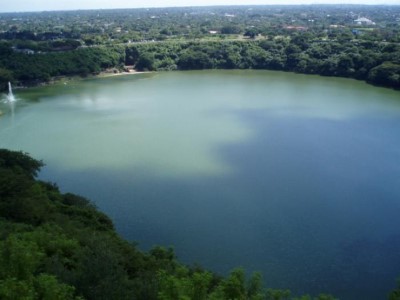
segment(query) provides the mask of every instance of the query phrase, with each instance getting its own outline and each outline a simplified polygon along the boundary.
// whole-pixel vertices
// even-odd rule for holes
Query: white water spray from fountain
[[[12,125],[14,122],[14,118],[16,102],[17,99],[15,97],[13,93],[12,88],[11,82],[8,82],[8,93],[1,101],[0,99],[0,103],[3,103],[7,105],[4,107],[8,107],[10,112],[11,112],[11,121]],[[4,113],[1,109],[0,112],[0,116],[4,114]]]
[[[12,87],[10,82],[8,82],[9,94],[8,92],[7,98],[8,102],[12,102],[15,101],[15,98],[12,91]]]

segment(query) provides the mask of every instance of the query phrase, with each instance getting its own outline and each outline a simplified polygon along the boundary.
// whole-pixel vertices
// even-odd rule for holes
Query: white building
[[[376,23],[369,19],[364,17],[360,17],[357,19],[353,21],[358,25],[375,25]]]

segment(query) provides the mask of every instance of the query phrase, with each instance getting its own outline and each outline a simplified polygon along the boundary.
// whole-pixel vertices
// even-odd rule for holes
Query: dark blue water
[[[240,118],[258,132],[253,139],[243,144],[230,144],[213,151],[235,169],[233,174],[225,177],[191,177],[167,180],[145,170],[133,170],[126,172],[103,172],[96,170],[67,174],[45,174],[52,178],[62,178],[63,186],[91,196],[115,220],[119,232],[128,239],[139,241],[141,247],[147,249],[155,244],[173,245],[179,258],[188,263],[196,262],[223,274],[236,266],[243,266],[249,271],[262,270],[267,286],[275,288],[291,288],[296,294],[328,292],[343,299],[384,299],[395,283],[395,278],[400,275],[400,159],[400,141],[397,130],[387,128],[400,128],[400,119],[383,119],[372,117],[347,121],[331,121],[277,116],[250,111],[240,114]]]

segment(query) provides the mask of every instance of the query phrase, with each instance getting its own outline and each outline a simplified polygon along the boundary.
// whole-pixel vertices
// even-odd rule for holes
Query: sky
[[[221,5],[254,5],[283,4],[392,4],[400,5],[400,0],[280,0],[230,0],[144,0],[2,0],[0,6],[0,12],[40,11],[61,10],[90,9],[128,8],[159,7],[194,6]]]

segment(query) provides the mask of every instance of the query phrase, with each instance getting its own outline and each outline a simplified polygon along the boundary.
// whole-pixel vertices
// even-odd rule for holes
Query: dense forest
[[[56,76],[63,76],[96,74],[109,68],[117,72],[126,70],[126,66],[141,70],[236,69],[261,69],[291,71],[301,73],[354,78],[374,84],[400,89],[400,6],[355,6],[351,5],[331,6],[313,6],[265,6],[144,9],[0,14],[0,88],[5,91],[8,81],[22,85],[35,84],[49,81]]]
[[[66,299],[106,299],[160,299],[164,300],[191,299],[229,299],[276,300],[285,299],[312,300],[334,300],[333,296],[327,295],[294,297],[289,290],[264,289],[261,274],[256,272],[247,280],[244,270],[240,268],[234,270],[226,277],[219,276],[198,266],[186,266],[180,263],[175,256],[173,249],[156,246],[148,252],[140,251],[137,246],[122,239],[115,231],[112,221],[97,209],[93,203],[82,197],[68,193],[62,195],[54,183],[40,181],[36,177],[43,163],[24,153],[0,149],[0,299],[6,300],[27,299],[61,300]],[[391,293],[390,300],[398,299],[400,288]]]

